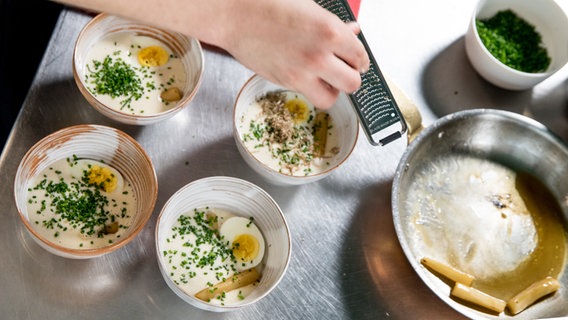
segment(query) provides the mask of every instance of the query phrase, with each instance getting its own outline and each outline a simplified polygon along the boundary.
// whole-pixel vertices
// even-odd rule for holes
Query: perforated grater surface
[[[365,48],[370,58],[370,69],[366,73],[362,74],[362,85],[358,90],[348,96],[353,106],[359,117],[362,126],[371,144],[377,146],[381,146],[400,138],[407,128],[403,117],[382,73],[379,68],[365,39],[362,32],[358,36]],[[346,0],[314,0],[320,5],[336,15],[344,22],[355,21],[355,17]]]

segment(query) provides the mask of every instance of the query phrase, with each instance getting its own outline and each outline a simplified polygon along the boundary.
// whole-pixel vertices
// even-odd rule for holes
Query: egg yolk
[[[100,188],[106,192],[111,192],[115,190],[117,186],[117,178],[114,174],[110,169],[106,167],[102,167],[95,165],[93,165],[90,170],[88,175],[89,183],[95,185]]]
[[[259,251],[259,243],[257,239],[253,236],[249,234],[243,234],[238,236],[234,239],[232,247],[233,254],[237,260],[242,261],[246,262],[251,261],[258,255]]]
[[[150,67],[161,66],[166,64],[169,60],[169,54],[165,49],[160,46],[150,46],[146,47],[139,51],[138,56],[138,60],[141,65]]]
[[[300,99],[296,98],[295,99],[291,99],[285,102],[285,108],[287,108],[291,114],[295,124],[306,122],[309,116],[310,111],[306,102]]]

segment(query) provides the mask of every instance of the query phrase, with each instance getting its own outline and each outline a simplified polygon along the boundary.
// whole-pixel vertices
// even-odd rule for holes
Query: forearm
[[[223,46],[226,35],[226,30],[231,22],[227,16],[231,12],[235,2],[249,0],[140,0],[136,1],[94,0],[51,0],[59,3],[96,12],[103,12],[139,21],[182,33],[208,43]]]
[[[363,46],[355,35],[360,31],[356,24],[347,24],[312,0],[143,0],[131,1],[109,0],[51,0],[65,4],[99,12],[104,12],[178,32],[224,49],[244,65],[264,77],[287,88],[298,90],[318,107],[327,108],[332,105],[340,91],[352,92],[360,86],[360,73],[369,67],[369,59]]]

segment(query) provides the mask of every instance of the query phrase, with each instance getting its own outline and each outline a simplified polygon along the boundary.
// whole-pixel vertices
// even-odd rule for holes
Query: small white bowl
[[[42,247],[53,254],[67,258],[82,259],[98,257],[116,250],[131,242],[143,228],[149,219],[153,211],[158,193],[157,177],[151,160],[140,144],[130,136],[119,130],[105,126],[88,124],[68,127],[55,132],[45,137],[30,148],[21,161],[16,172],[14,186],[15,202],[21,219],[32,238]],[[58,243],[52,237],[43,235],[32,225],[31,216],[36,212],[29,212],[28,203],[30,199],[30,193],[29,189],[34,187],[34,181],[41,172],[49,168],[58,160],[73,159],[74,157],[102,162],[117,170],[123,178],[125,182],[130,184],[136,200],[136,208],[130,215],[132,219],[130,225],[119,239],[113,240],[113,243],[97,248],[79,247],[79,243],[88,241],[77,238],[77,245],[72,248]]]
[[[481,76],[491,83],[499,87],[510,90],[524,90],[529,89],[546,79],[565,66],[568,61],[568,18],[561,7],[553,0],[480,0],[476,7],[475,11],[471,17],[465,37],[465,46],[467,55],[473,66]],[[551,63],[545,72],[533,73],[518,71],[502,63],[489,52],[480,39],[476,26],[476,19],[485,19],[493,17],[498,11],[510,9],[523,19],[534,26],[536,31],[541,35],[543,44],[546,48],[551,59]]]
[[[289,228],[282,212],[278,205],[269,194],[257,186],[247,181],[236,178],[221,176],[215,176],[201,179],[190,183],[180,189],[172,195],[163,207],[158,218],[155,233],[157,256],[161,273],[168,286],[182,299],[189,304],[201,309],[217,312],[233,311],[252,304],[260,300],[271,292],[277,285],[284,275],[289,264],[291,253],[291,238]],[[244,299],[234,303],[222,305],[205,302],[187,293],[175,284],[167,270],[168,258],[164,257],[163,253],[168,242],[167,238],[170,231],[180,215],[191,212],[196,209],[205,207],[220,209],[230,212],[237,216],[251,218],[264,237],[265,247],[264,257],[257,268],[260,269],[261,276],[260,281],[252,291]]]
[[[204,59],[201,44],[197,39],[187,37],[181,34],[157,28],[103,13],[101,13],[88,22],[78,36],[73,53],[73,73],[75,81],[79,89],[88,102],[97,110],[104,115],[119,122],[135,125],[149,125],[170,118],[185,108],[193,98],[201,83],[204,66]],[[144,114],[122,111],[106,104],[89,90],[92,86],[85,78],[89,73],[89,66],[93,61],[88,61],[90,52],[95,44],[104,38],[119,33],[131,33],[137,36],[143,36],[155,39],[166,45],[173,55],[179,58],[183,67],[183,73],[185,77],[185,85],[181,89],[181,100],[170,102],[173,106],[161,112],[152,114]],[[121,96],[111,99],[119,103]],[[156,96],[155,101],[159,102],[160,98]],[[184,79],[178,79],[179,84]],[[143,96],[140,100],[145,99]]]
[[[311,173],[307,175],[293,175],[288,173],[284,173],[268,165],[261,160],[246,146],[243,140],[243,136],[246,128],[242,128],[242,119],[248,108],[260,97],[269,92],[281,90],[285,89],[257,75],[253,75],[244,85],[237,96],[234,107],[233,118],[233,133],[239,152],[249,166],[267,181],[272,184],[277,185],[299,185],[314,182],[324,178],[328,176],[343,164],[350,156],[357,142],[359,131],[359,121],[356,114],[351,105],[348,98],[345,94],[341,94],[335,104],[327,111],[333,120],[332,124],[337,132],[337,144],[339,152],[325,159],[328,163],[327,167],[322,171],[318,173]]]

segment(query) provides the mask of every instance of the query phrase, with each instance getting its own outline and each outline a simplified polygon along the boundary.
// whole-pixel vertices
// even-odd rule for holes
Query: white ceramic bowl
[[[562,68],[568,61],[568,18],[560,6],[553,0],[480,0],[471,17],[465,37],[465,46],[467,55],[473,66],[481,76],[498,87],[511,90],[523,90],[528,89],[543,81]],[[535,73],[529,73],[516,70],[502,63],[489,52],[480,39],[476,26],[476,19],[486,19],[494,16],[497,12],[506,9],[510,9],[523,19],[534,26],[537,32],[541,35],[543,44],[546,48],[551,59],[550,65],[545,72]]]
[[[184,301],[198,308],[216,312],[232,311],[255,303],[270,293],[278,284],[286,272],[291,257],[291,238],[287,223],[283,214],[277,203],[263,190],[250,182],[236,178],[221,176],[215,176],[201,179],[190,183],[183,187],[170,197],[162,209],[158,218],[156,229],[156,246],[159,265],[162,274],[168,286]],[[163,254],[167,241],[168,233],[180,215],[191,212],[195,209],[205,207],[226,210],[236,215],[248,218],[252,217],[254,223],[263,235],[265,243],[265,251],[263,259],[258,267],[261,274],[260,282],[244,299],[235,303],[222,305],[205,302],[193,296],[188,294],[175,284],[167,270],[167,258]]]
[[[88,22],[79,34],[75,45],[73,57],[73,72],[75,81],[79,89],[89,103],[102,114],[110,118],[123,123],[137,125],[149,125],[170,118],[185,108],[190,102],[196,93],[201,83],[204,65],[204,59],[201,44],[197,39],[187,37],[181,34],[126,20],[122,18],[101,13]],[[86,77],[89,73],[87,66],[93,61],[87,61],[89,52],[98,41],[112,34],[128,32],[141,36],[146,36],[160,41],[166,45],[174,55],[179,58],[183,66],[185,77],[185,85],[180,89],[182,94],[180,101],[170,102],[173,106],[164,111],[152,114],[142,114],[123,111],[110,107],[97,98],[89,89],[93,86],[87,82]],[[118,97],[113,100],[123,99]],[[143,96],[140,100],[145,99]]]
[[[268,92],[285,89],[257,75],[253,75],[244,85],[237,96],[234,107],[233,120],[233,133],[239,152],[249,166],[262,177],[269,182],[276,185],[299,185],[313,182],[324,178],[328,176],[343,164],[350,156],[357,142],[359,131],[359,124],[357,116],[350,103],[348,98],[345,94],[341,94],[336,102],[331,109],[327,110],[333,121],[333,125],[338,134],[337,139],[339,152],[325,159],[329,164],[322,172],[305,175],[293,175],[281,172],[268,165],[259,159],[245,144],[243,138],[246,129],[242,127],[242,119],[250,105],[254,103],[258,97],[260,97]]]
[[[85,124],[67,127],[46,136],[29,149],[19,164],[15,178],[14,187],[15,201],[22,221],[32,238],[42,247],[53,254],[68,258],[82,259],[98,257],[118,249],[131,242],[143,228],[149,219],[153,211],[157,197],[158,188],[155,170],[150,158],[140,144],[131,137],[123,132],[106,126]],[[132,218],[131,223],[121,237],[112,243],[99,248],[80,248],[79,244],[83,239],[77,238],[77,246],[73,248],[56,243],[53,237],[42,235],[30,221],[35,212],[30,212],[27,205],[30,200],[30,193],[29,189],[34,187],[34,179],[44,170],[51,167],[58,160],[71,159],[74,157],[88,159],[102,162],[117,170],[122,176],[125,182],[130,183],[136,200],[136,209],[129,214]]]

